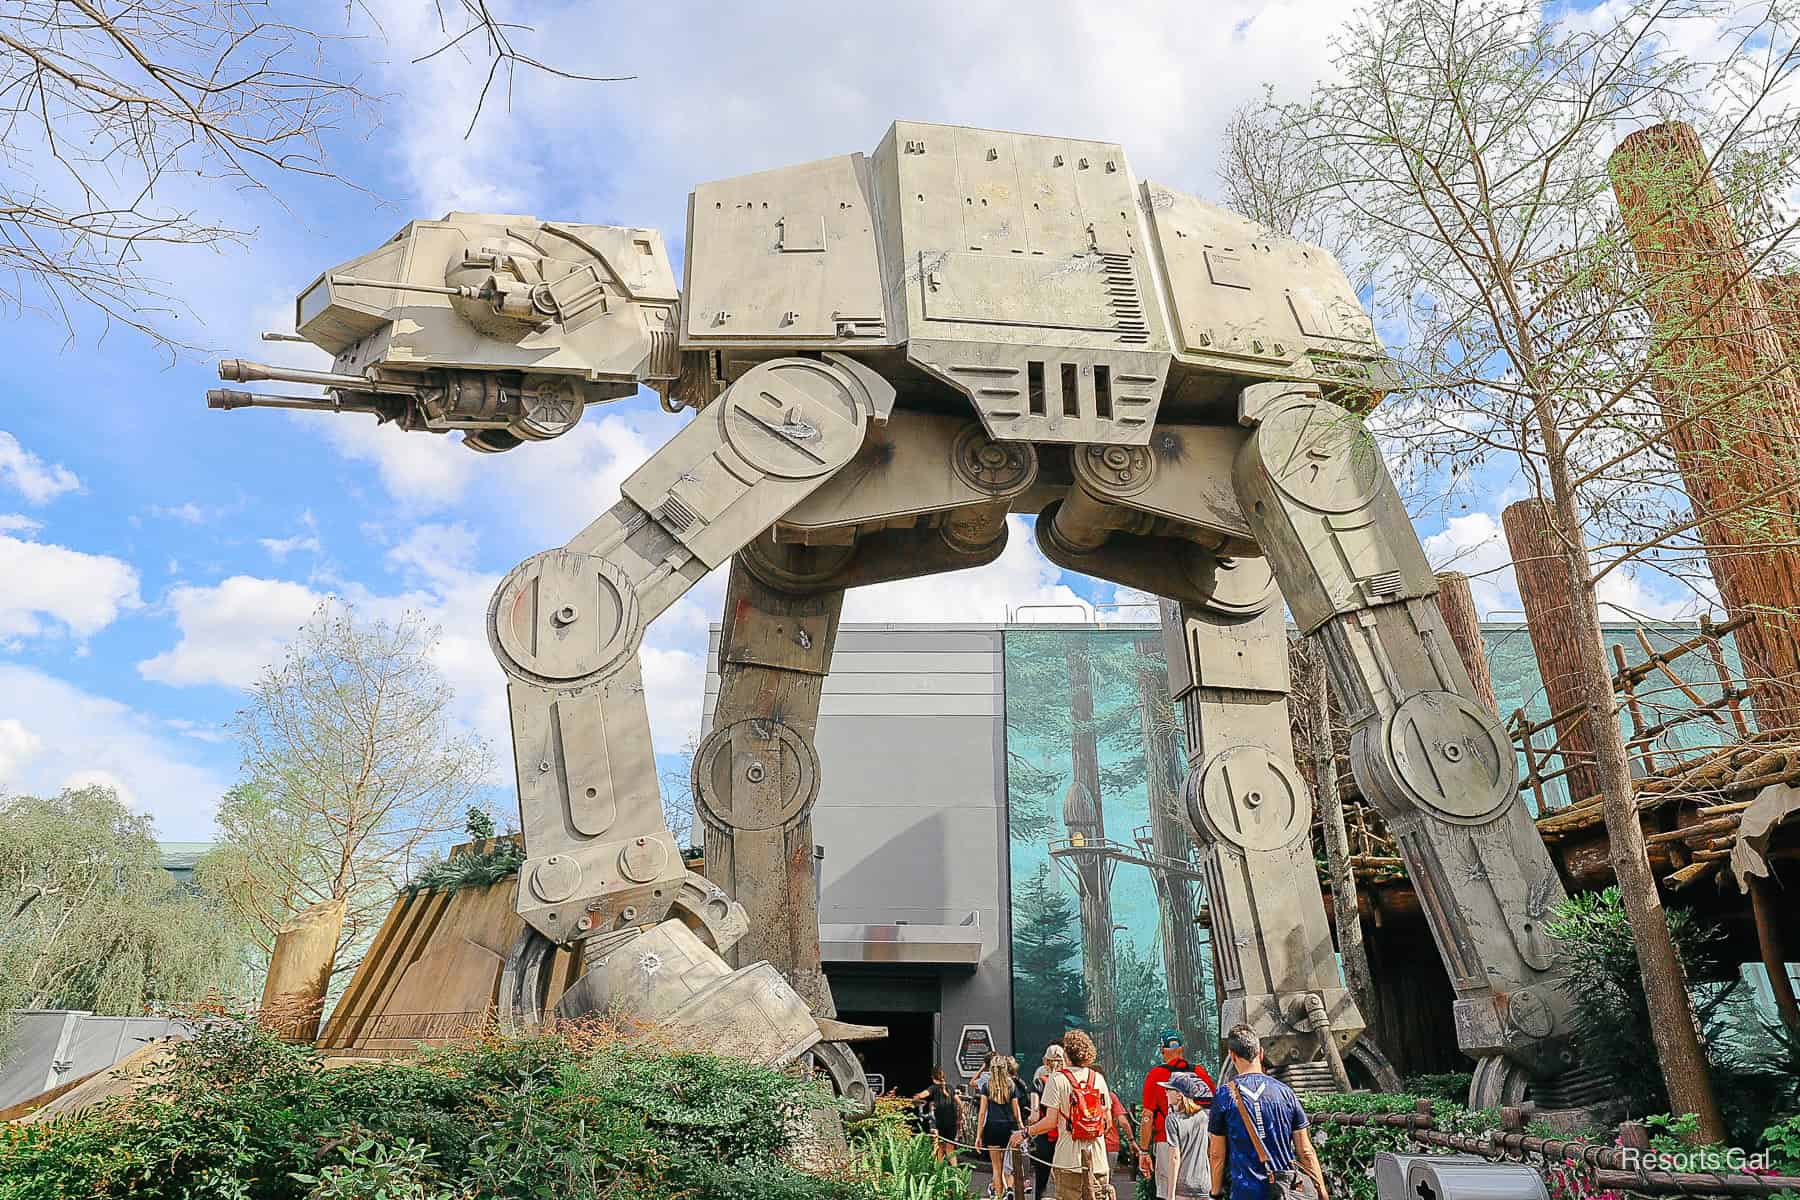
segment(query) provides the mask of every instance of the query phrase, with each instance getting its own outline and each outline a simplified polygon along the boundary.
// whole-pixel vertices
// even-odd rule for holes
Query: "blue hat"
[[[1163,1088],[1179,1094],[1198,1103],[1205,1103],[1211,1100],[1212,1093],[1196,1073],[1189,1072],[1177,1072],[1167,1081],[1160,1084]]]
[[[1179,1031],[1171,1027],[1162,1030],[1158,1035],[1158,1047],[1163,1048],[1172,1048],[1184,1046],[1184,1039]]]

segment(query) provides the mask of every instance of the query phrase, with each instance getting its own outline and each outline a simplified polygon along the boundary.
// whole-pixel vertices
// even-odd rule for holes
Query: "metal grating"
[[[658,521],[672,532],[678,534],[684,532],[699,521],[699,517],[677,497],[669,496],[655,514]]]

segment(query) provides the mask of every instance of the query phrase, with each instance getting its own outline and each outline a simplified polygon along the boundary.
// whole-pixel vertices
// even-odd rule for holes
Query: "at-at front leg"
[[[819,1040],[815,1024],[778,972],[733,973],[716,953],[743,933],[742,909],[691,880],[664,819],[637,654],[646,625],[710,569],[723,563],[855,456],[871,419],[884,418],[893,403],[892,387],[855,362],[827,356],[826,360],[776,359],[748,371],[621,485],[621,502],[561,548],[528,559],[502,581],[489,610],[489,639],[506,673],[526,859],[521,870],[517,911],[547,946],[586,938],[590,968],[576,999],[590,1009],[621,1005],[725,1052],[773,1061],[790,1058]],[[708,1020],[729,1031],[725,1011],[769,1014],[774,1023],[740,1047],[720,1032],[703,1042]],[[527,993],[529,963],[511,973]]]
[[[1241,505],[1303,633],[1319,635],[1352,731],[1351,764],[1363,794],[1381,810],[1394,834],[1457,994],[1455,1013],[1460,1048],[1479,1060],[1475,1092],[1481,1103],[1517,1102],[1527,1076],[1557,1075],[1570,1065],[1568,1003],[1553,977],[1553,948],[1543,924],[1565,892],[1518,794],[1511,739],[1478,701],[1433,599],[1436,582],[1377,447],[1362,422],[1305,387],[1270,383],[1245,389],[1241,414],[1256,429],[1236,458],[1234,480]]]
[[[780,359],[752,368],[623,483],[620,502],[565,545],[526,560],[502,581],[489,608],[489,641],[506,672],[521,815],[528,857],[521,874],[519,912],[525,921],[556,943],[659,919],[672,899],[666,886],[685,877],[678,850],[665,826],[637,655],[646,626],[709,570],[723,563],[856,454],[870,419],[892,402],[889,385],[853,362]]]
[[[1265,563],[1252,558],[1220,561],[1211,602],[1161,605],[1173,696],[1184,710],[1190,768],[1184,795],[1205,876],[1219,976],[1221,1029],[1248,1023],[1262,1036],[1272,1066],[1285,1076],[1308,1075],[1313,1086],[1333,1087],[1308,1008],[1309,997],[1323,1002],[1337,1046],[1346,1050],[1364,1029],[1364,1019],[1340,978],[1312,857],[1310,829],[1314,804],[1294,761],[1288,707],[1289,672],[1286,635],[1278,595]]]

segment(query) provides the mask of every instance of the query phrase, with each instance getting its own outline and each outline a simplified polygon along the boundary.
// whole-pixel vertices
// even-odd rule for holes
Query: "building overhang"
[[[820,924],[821,956],[823,964],[880,966],[887,965],[973,970],[986,953],[980,928],[974,925],[866,924]]]

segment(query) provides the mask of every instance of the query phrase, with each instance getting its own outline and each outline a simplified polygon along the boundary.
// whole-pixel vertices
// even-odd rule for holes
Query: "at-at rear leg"
[[[1234,480],[1240,503],[1303,633],[1318,635],[1352,731],[1351,766],[1364,795],[1381,810],[1392,829],[1457,994],[1455,1013],[1460,1048],[1478,1060],[1473,1103],[1518,1102],[1527,1076],[1546,1079],[1570,1067],[1568,1002],[1553,976],[1553,948],[1543,924],[1564,893],[1544,846],[1516,793],[1516,769],[1510,738],[1479,703],[1433,598],[1437,585],[1372,436],[1360,421],[1307,388],[1268,383],[1245,390],[1242,413],[1256,430],[1235,459]]]
[[[1314,803],[1294,762],[1288,709],[1289,667],[1280,600],[1265,564],[1259,559],[1222,560],[1211,602],[1162,605],[1172,695],[1183,707],[1190,767],[1184,797],[1205,874],[1218,967],[1222,1030],[1243,1022],[1259,1031],[1276,1072],[1297,1085],[1328,1089],[1345,1084],[1320,1057],[1319,1003],[1330,1025],[1334,1050],[1346,1050],[1364,1029],[1364,1020],[1340,978],[1312,857],[1310,830]]]
[[[799,594],[775,589],[753,575],[741,556],[733,561],[726,599],[719,658],[720,684],[711,730],[694,756],[693,787],[696,816],[704,823],[707,875],[759,917],[733,951],[734,962],[768,961],[779,967],[818,1016],[835,1016],[829,988],[820,969],[811,812],[819,790],[819,761],[814,742],[821,696],[843,601],[842,589]]]

